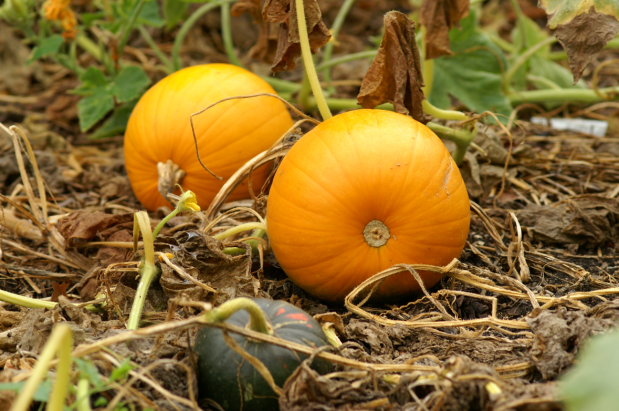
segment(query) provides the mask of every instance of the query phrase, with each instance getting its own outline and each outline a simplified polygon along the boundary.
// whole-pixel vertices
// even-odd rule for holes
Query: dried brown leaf
[[[249,50],[249,56],[267,63],[272,64],[275,58],[279,34],[279,24],[270,23],[264,20],[262,14],[262,0],[239,0],[231,7],[231,14],[236,17],[244,13],[249,13],[253,18],[254,23],[258,26],[259,30],[258,38],[256,44]]]
[[[585,67],[593,58],[616,34],[619,30],[619,7],[616,2],[593,2],[586,0],[563,2],[544,0],[539,0],[539,6],[545,9],[549,16],[548,27],[554,30],[558,40],[562,44],[566,51],[575,82],[579,80]]]
[[[364,79],[357,99],[360,105],[365,108],[373,108],[388,101],[393,104],[397,113],[409,114],[415,119],[423,123],[427,122],[422,109],[422,102],[425,97],[422,90],[424,85],[419,53],[415,39],[415,23],[407,18],[403,13],[393,11],[386,14],[384,19],[385,33],[377,54]]]
[[[279,34],[278,45],[275,57],[271,71],[276,72],[285,70],[288,71],[294,69],[296,65],[295,60],[301,56],[301,51],[296,10],[294,0],[266,0],[264,5],[262,15],[265,22],[279,24],[280,29]],[[329,31],[322,20],[322,16],[320,8],[316,0],[304,0],[304,6],[310,46],[312,53],[315,53],[328,42],[331,36]]]
[[[431,59],[452,53],[449,47],[449,30],[457,25],[459,21],[468,15],[469,11],[469,0],[423,0],[420,10],[420,23],[426,27],[426,34],[424,39],[426,50],[426,54],[425,58]]]
[[[58,230],[66,240],[67,248],[74,246],[92,239],[95,239],[98,233],[111,227],[128,222],[133,221],[133,213],[129,213],[121,215],[113,215],[100,212],[92,212],[84,210],[79,210],[71,213],[59,221],[57,226]]]

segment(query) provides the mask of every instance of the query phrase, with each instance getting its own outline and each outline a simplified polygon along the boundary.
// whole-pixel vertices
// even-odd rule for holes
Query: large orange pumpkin
[[[164,78],[145,93],[132,112],[125,135],[124,151],[126,168],[134,192],[142,204],[150,211],[170,203],[158,192],[158,176],[157,163],[171,160],[187,173],[181,183],[182,187],[195,192],[201,207],[207,207],[227,179],[241,166],[256,155],[267,149],[293,124],[290,115],[282,102],[269,96],[227,101],[213,107],[193,119],[200,153],[203,163],[216,174],[224,178],[222,182],[209,174],[198,162],[190,124],[190,115],[199,111],[220,100],[228,97],[261,93],[275,93],[271,86],[257,76],[244,69],[229,64],[209,64],[186,68]],[[258,190],[266,179],[267,167],[253,173],[254,187]],[[245,181],[228,199],[235,200],[249,197],[247,185]]]
[[[283,160],[276,173],[268,199],[267,216],[269,237],[276,258],[286,273],[298,286],[322,300],[341,303],[349,292],[367,278],[397,263],[417,263],[444,265],[460,255],[468,234],[470,219],[469,198],[458,168],[440,139],[426,126],[404,115],[380,110],[357,110],[338,115],[320,124],[297,142]],[[411,273],[401,273],[386,279],[375,294],[378,299],[399,299],[421,289]],[[430,287],[439,281],[441,276],[433,273],[420,272],[425,286]]]

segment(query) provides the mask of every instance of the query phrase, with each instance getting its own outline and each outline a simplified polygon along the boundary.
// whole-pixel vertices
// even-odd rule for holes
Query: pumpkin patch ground
[[[546,1],[518,1],[338,0],[205,2],[118,0],[104,3],[12,0],[0,7],[0,410],[38,409],[48,404],[86,410],[216,410],[227,409],[348,410],[613,410],[617,401],[617,325],[619,310],[619,151],[616,23],[619,11],[576,0],[569,12]],[[249,307],[219,315],[243,296],[264,308],[265,323],[256,320]],[[582,30],[591,33],[584,48],[578,44]],[[144,286],[146,265],[155,278]]]

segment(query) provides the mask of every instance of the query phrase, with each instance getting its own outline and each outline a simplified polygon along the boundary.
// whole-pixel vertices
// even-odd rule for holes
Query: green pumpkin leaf
[[[539,5],[545,9],[549,17],[548,27],[554,30],[559,41],[566,50],[574,81],[578,81],[585,67],[593,58],[619,31],[619,2],[615,0],[540,0]]]
[[[122,134],[125,130],[134,107],[138,100],[133,100],[135,101],[117,108],[111,117],[106,120],[103,124],[96,132],[89,136],[92,139],[104,138],[116,135]]]
[[[45,379],[47,380],[42,381],[32,397],[33,401],[42,402],[47,402],[51,393],[52,383],[49,379]],[[20,392],[27,381],[22,381],[15,383],[0,383],[0,392],[5,391],[11,391]]]
[[[105,385],[102,380],[98,371],[93,362],[85,360],[78,358],[73,358],[73,362],[74,361],[82,377],[86,377],[95,388],[100,388]]]
[[[105,89],[97,89],[94,93],[81,99],[77,104],[80,127],[81,131],[86,131],[96,124],[99,121],[110,111],[114,108],[114,99],[112,93]]]
[[[579,362],[562,377],[562,383],[558,386],[567,411],[615,411],[619,402],[619,352],[617,348],[619,344],[619,330],[592,338],[578,356]]]
[[[167,30],[172,29],[185,15],[188,8],[188,3],[184,2],[180,0],[165,0],[164,9],[164,15],[167,22],[166,26]]]
[[[81,82],[78,88],[71,90],[71,94],[86,95],[90,95],[94,93],[99,90],[107,88],[110,82],[109,81],[100,69],[90,66],[87,70],[82,73],[79,77]]]
[[[113,370],[111,374],[110,373],[109,381],[119,381],[125,379],[128,375],[130,371],[134,368],[131,364],[129,359],[128,358],[123,361],[123,363]]]
[[[429,99],[431,103],[440,108],[450,108],[452,95],[470,109],[477,112],[492,111],[507,115],[511,112],[512,108],[508,100],[502,93],[502,71],[506,69],[507,63],[502,51],[483,33],[476,29],[476,14],[471,9],[471,14],[460,22],[463,29],[451,29],[450,34],[451,50],[455,53],[450,56],[443,56],[434,60],[434,78]]]
[[[158,2],[155,0],[149,0],[151,1],[146,1],[138,17],[138,21],[144,24],[154,27],[162,27],[166,22],[161,18],[159,8]]]
[[[118,101],[121,103],[127,102],[141,96],[143,90],[150,84],[150,80],[142,68],[137,66],[128,66],[123,68],[115,79],[112,88],[112,90]]]
[[[43,40],[37,47],[35,47],[32,51],[31,55],[26,62],[26,66],[30,64],[34,61],[40,58],[50,54],[57,53],[64,41],[63,37],[60,35],[53,35]]]

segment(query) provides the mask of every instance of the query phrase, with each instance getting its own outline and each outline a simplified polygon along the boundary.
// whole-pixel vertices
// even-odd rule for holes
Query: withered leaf
[[[100,232],[123,223],[133,221],[133,214],[129,213],[121,215],[115,215],[98,212],[92,212],[84,210],[78,210],[61,219],[57,225],[57,229],[66,240],[67,248],[75,246],[82,242],[85,242],[96,237]]]
[[[548,27],[554,30],[558,40],[566,50],[570,66],[575,82],[579,80],[585,67],[593,58],[616,34],[619,30],[619,6],[616,1],[608,2],[581,0],[573,0],[568,2],[551,0],[539,0],[539,6],[545,9],[549,17]]]
[[[357,97],[358,103],[365,108],[373,108],[388,101],[393,104],[397,113],[409,114],[415,119],[425,124],[427,120],[424,115],[421,102],[425,98],[422,89],[424,85],[419,53],[415,40],[415,23],[407,18],[402,12],[392,11],[384,16],[385,33],[376,56],[364,78],[359,95]]]
[[[449,45],[449,30],[457,25],[459,21],[468,15],[469,11],[469,0],[424,0],[421,5],[420,10],[420,23],[426,27],[426,34],[424,40],[426,50],[426,54],[425,58],[430,59],[436,58],[446,54],[452,54]]]
[[[286,70],[287,71],[294,69],[296,65],[295,60],[301,56],[301,51],[295,0],[266,0],[264,5],[262,15],[265,22],[279,24],[280,27],[278,45],[274,61],[271,70],[275,72]],[[322,20],[322,16],[319,5],[316,0],[304,0],[304,8],[311,51],[315,53],[328,42],[331,36],[326,26]]]
[[[279,24],[270,23],[264,20],[262,14],[262,5],[263,0],[239,0],[231,7],[231,14],[236,17],[244,13],[249,13],[253,18],[254,23],[258,26],[259,30],[258,38],[256,44],[249,50],[249,56],[267,63],[272,64],[274,60],[277,49],[277,45],[279,36]]]

